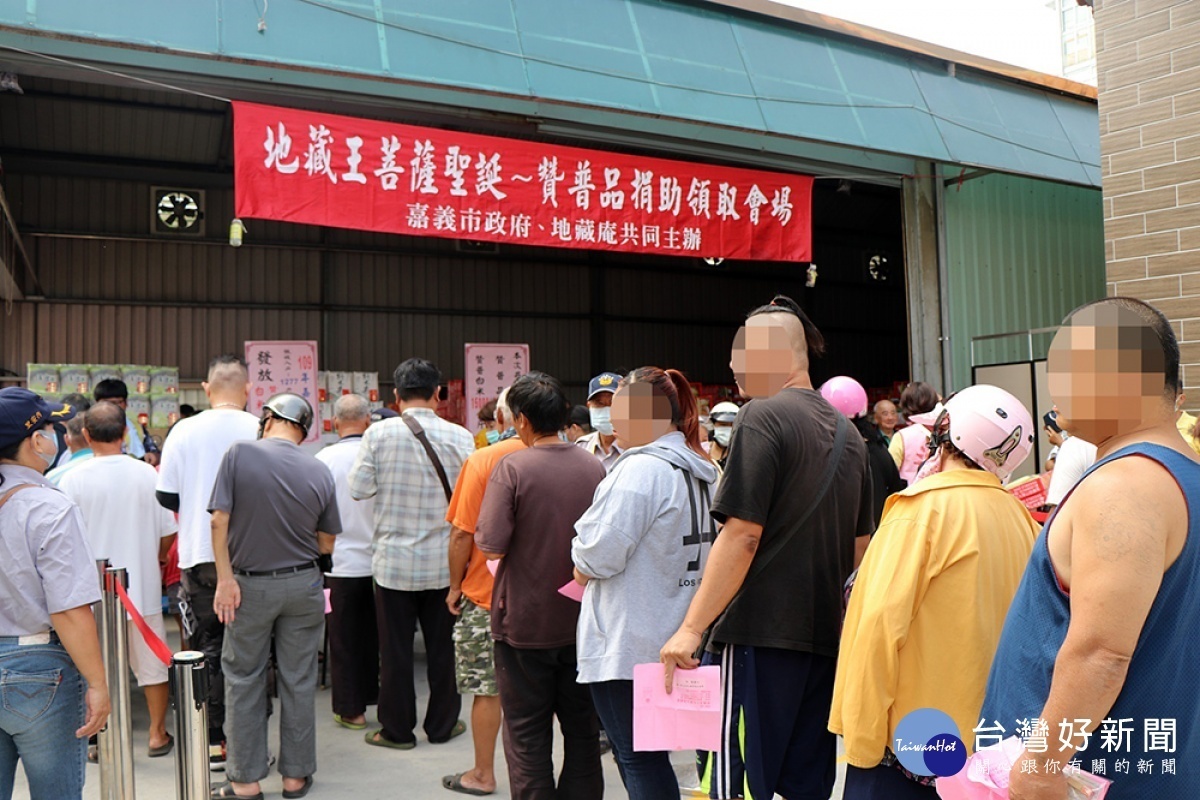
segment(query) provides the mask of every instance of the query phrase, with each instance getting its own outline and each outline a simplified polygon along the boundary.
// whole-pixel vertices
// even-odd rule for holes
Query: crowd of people
[[[34,798],[80,798],[89,737],[104,725],[110,703],[90,606],[99,598],[95,557],[128,569],[130,597],[152,630],[164,637],[162,562],[177,551],[180,611],[188,644],[207,655],[210,765],[227,773],[213,798],[262,798],[262,781],[277,767],[286,799],[307,796],[318,768],[315,711],[319,653],[327,629],[333,720],[372,746],[403,751],[469,734],[474,762],[441,780],[445,791],[482,796],[497,792],[496,747],[502,739],[510,796],[524,800],[603,797],[602,753],[610,747],[631,800],[678,798],[680,787],[669,753],[635,749],[634,667],[661,662],[668,692],[680,670],[720,665],[721,748],[699,755],[700,777],[710,798],[830,798],[841,736],[847,763],[845,799],[936,798],[935,777],[911,767],[896,739],[906,717],[930,708],[945,714],[971,751],[978,733],[1021,733],[1026,751],[1009,776],[1012,800],[1065,800],[1071,765],[1093,757],[1089,742],[1102,720],[1171,720],[1180,772],[1161,768],[1116,775],[1108,798],[1195,798],[1200,780],[1186,771],[1200,719],[1189,634],[1200,610],[1195,591],[1200,462],[1188,443],[1195,422],[1181,419],[1179,348],[1170,325],[1155,308],[1124,297],[1097,301],[1071,313],[1049,349],[1049,381],[1057,406],[1040,421],[1055,445],[1044,530],[1006,486],[1034,449],[1035,417],[1016,397],[996,387],[977,384],[946,397],[921,381],[869,407],[866,391],[846,377],[814,387],[809,367],[824,351],[824,337],[798,305],[782,295],[749,314],[733,343],[730,363],[746,405],[721,402],[704,414],[684,374],[654,365],[593,378],[584,405],[572,407],[560,382],[541,371],[524,374],[481,412],[479,437],[436,415],[442,374],[430,361],[411,357],[394,370],[395,408],[373,409],[357,394],[338,397],[333,410],[337,441],[313,456],[300,446],[314,422],[312,405],[295,394],[276,395],[258,418],[246,412],[249,373],[236,356],[214,358],[203,386],[210,408],[176,423],[158,454],[128,425],[117,385],[56,405],[20,387],[0,390],[0,689],[0,798],[10,798],[19,759]],[[148,755],[171,753],[165,668],[131,628],[129,664],[149,707]],[[420,628],[430,695],[422,713],[416,700],[414,638]],[[279,699],[278,761],[267,747],[272,685]],[[1126,757],[1148,762],[1158,748],[1134,735]],[[1033,720],[1050,729],[1052,747],[1037,747]],[[561,769],[554,771],[555,738],[562,738]]]

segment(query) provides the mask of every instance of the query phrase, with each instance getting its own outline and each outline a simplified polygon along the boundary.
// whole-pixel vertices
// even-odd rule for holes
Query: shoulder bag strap
[[[15,494],[25,489],[33,488],[37,488],[38,484],[21,484],[7,491],[0,499],[0,508],[2,508],[9,500]]]
[[[451,500],[453,491],[442,463],[428,439],[425,431],[418,421],[410,415],[402,415],[402,419],[424,448],[443,486],[447,502]]]
[[[822,476],[820,485],[811,505],[800,520],[785,533],[770,543],[752,565],[742,586],[749,584],[762,573],[787,545],[799,529],[803,527],[822,502],[830,487],[845,450],[849,426],[845,416],[838,413],[837,428],[830,460]]]

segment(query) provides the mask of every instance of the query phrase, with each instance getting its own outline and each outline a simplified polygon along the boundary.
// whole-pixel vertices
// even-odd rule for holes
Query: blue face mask
[[[495,430],[488,430],[485,435],[488,445],[492,445],[496,443],[500,440],[501,435],[499,431]]]

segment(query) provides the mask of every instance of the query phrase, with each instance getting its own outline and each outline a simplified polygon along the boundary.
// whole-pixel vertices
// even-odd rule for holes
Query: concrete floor
[[[362,733],[343,729],[333,722],[328,688],[322,688],[316,696],[317,720],[318,768],[310,796],[316,800],[342,798],[349,800],[440,800],[462,796],[441,788],[441,777],[471,768],[473,759],[470,732],[443,745],[431,745],[421,737],[414,751],[394,751],[365,745]],[[143,697],[135,686],[131,692],[134,709],[135,775],[136,796],[142,800],[168,800],[175,798],[174,757],[151,759],[146,756],[147,713]],[[673,759],[685,798],[700,796],[685,789],[696,785],[692,753],[676,753]],[[611,800],[626,800],[627,796],[612,756],[604,757],[605,797]],[[497,745],[497,798],[509,797],[503,746]],[[84,794],[85,800],[100,800],[99,770],[90,764]],[[422,710],[428,691],[418,636],[418,705]],[[279,797],[282,789],[280,776],[275,772],[262,783],[266,797]],[[22,772],[19,768],[14,798],[29,798]],[[278,714],[272,718],[270,736],[273,752],[278,752]],[[844,767],[839,765],[838,782],[831,800],[841,799]],[[214,785],[224,780],[224,774],[216,771],[212,775]],[[464,699],[464,718],[469,714],[469,699]],[[368,721],[373,722],[373,709],[368,710]],[[170,716],[167,730],[174,729]]]

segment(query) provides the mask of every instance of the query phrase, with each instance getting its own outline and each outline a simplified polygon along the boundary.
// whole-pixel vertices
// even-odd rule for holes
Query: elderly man
[[[178,513],[180,526],[177,543],[181,585],[186,603],[183,616],[190,647],[204,653],[208,678],[208,716],[211,766],[222,769],[225,763],[224,710],[224,689],[220,670],[223,638],[223,628],[213,608],[213,597],[217,584],[208,508],[216,475],[223,457],[233,443],[256,439],[259,419],[244,411],[250,386],[246,363],[239,356],[223,355],[212,359],[203,387],[210,404],[209,410],[176,423],[164,444],[156,491],[160,505]]]
[[[414,632],[419,621],[426,649],[430,697],[423,726],[430,743],[443,743],[465,732],[465,724],[458,718],[462,700],[455,687],[453,634],[454,618],[447,608],[446,597],[449,588],[448,553],[450,525],[445,519],[453,484],[468,456],[475,450],[473,436],[465,429],[436,415],[441,377],[437,367],[426,359],[412,358],[400,364],[394,372],[395,394],[402,416],[371,426],[366,433],[349,478],[350,494],[357,499],[375,498],[373,563],[381,654],[381,677],[378,717],[382,727],[365,733],[366,744],[404,750],[417,746],[414,732],[417,722],[414,677]]]
[[[155,496],[156,473],[152,466],[121,454],[126,416],[116,404],[98,403],[85,417],[84,435],[95,456],[61,477],[58,487],[78,505],[83,515],[88,542],[95,557],[127,570],[130,599],[160,640],[166,637],[161,603],[162,589],[160,562],[164,560],[178,528],[172,513],[158,505]],[[172,750],[172,738],[164,727],[169,699],[167,666],[156,657],[130,619],[128,623],[129,665],[145,695],[149,713],[149,757],[166,756]]]
[[[1200,607],[1195,600],[1195,576],[1200,567],[1200,520],[1194,510],[1200,498],[1200,464],[1175,427],[1175,399],[1181,387],[1180,351],[1170,322],[1152,306],[1130,298],[1107,298],[1073,311],[1053,341],[1048,356],[1049,389],[1060,410],[1064,429],[1097,445],[1098,461],[1059,505],[1037,543],[1010,611],[992,667],[982,712],[986,730],[1046,726],[1046,748],[1030,740],[1011,775],[1011,800],[1064,800],[1069,796],[1065,766],[1076,759],[1087,767],[1110,759],[1153,768],[1105,769],[1114,780],[1108,800],[1181,800],[1200,796],[1200,771],[1162,769],[1161,758],[1194,765],[1200,756],[1200,699],[1195,690],[1200,674],[1195,655],[1195,631],[1200,625]],[[1030,758],[1038,764],[1035,772],[1019,767]]]
[[[845,418],[811,387],[809,361],[824,350],[820,331],[791,299],[781,296],[752,312],[735,339],[731,363],[743,395],[758,398],[741,409],[735,422],[724,476],[713,502],[713,516],[725,526],[713,546],[700,587],[678,632],[661,648],[669,687],[674,667],[694,668],[703,633],[714,622],[711,640],[724,645],[722,677],[725,707],[741,707],[745,725],[745,770],[753,797],[824,798],[831,794],[835,777],[836,738],[824,728],[831,706],[843,608],[842,586],[854,567],[856,540],[873,532],[871,488],[866,449],[861,436],[850,434]],[[738,750],[738,722],[734,713],[723,735],[722,759],[730,760]],[[719,765],[717,775],[731,771]]]
[[[889,443],[895,432],[899,417],[896,405],[890,400],[884,399],[876,402],[873,409],[873,421],[875,426]]]
[[[267,669],[273,644],[281,705],[279,766],[285,797],[303,797],[311,787],[316,769],[315,706],[318,655],[324,627],[324,594],[319,562],[321,555],[331,553],[341,526],[333,478],[327,467],[299,447],[314,420],[311,406],[301,396],[286,393],[274,396],[264,405],[259,441],[234,444],[222,459],[208,507],[212,516],[212,539],[218,577],[213,607],[226,628],[222,657],[228,718],[228,782],[214,789],[212,798],[262,798],[259,783],[269,772]]]
[[[348,477],[366,431],[371,424],[372,414],[366,399],[356,394],[341,395],[334,405],[333,426],[340,439],[319,452],[315,457],[328,467],[334,479],[343,533],[337,537],[333,554],[333,568],[326,575],[326,585],[330,592],[331,612],[328,619],[330,662],[332,677],[332,706],[335,723],[352,730],[362,730],[366,728],[365,707],[377,703],[379,684],[379,653],[371,562],[373,530],[374,499],[355,501],[350,494]]]

